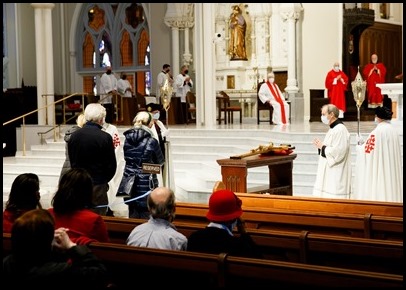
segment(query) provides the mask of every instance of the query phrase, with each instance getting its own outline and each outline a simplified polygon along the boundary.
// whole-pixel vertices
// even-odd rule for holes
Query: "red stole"
[[[279,90],[276,88],[274,83],[271,84],[268,80],[267,82],[266,82],[271,92],[271,93],[274,97],[276,101],[280,104],[281,110],[282,123],[285,124],[287,123],[286,120],[285,110],[283,101],[279,93]]]

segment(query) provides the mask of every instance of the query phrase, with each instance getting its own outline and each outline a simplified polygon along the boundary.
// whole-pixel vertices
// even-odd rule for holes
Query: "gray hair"
[[[104,123],[104,120],[106,116],[106,110],[104,106],[102,104],[98,103],[91,103],[86,106],[84,113],[86,121],[89,121],[97,123]]]
[[[322,107],[322,108],[326,107],[327,108],[327,112],[328,114],[333,113],[336,118],[340,117],[339,116],[339,110],[335,105],[331,104],[327,104]]]

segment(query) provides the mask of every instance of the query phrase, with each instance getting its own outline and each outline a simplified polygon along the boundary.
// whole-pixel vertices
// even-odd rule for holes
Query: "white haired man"
[[[114,176],[116,171],[117,165],[112,135],[102,130],[106,115],[106,110],[100,103],[89,103],[86,107],[84,112],[86,123],[81,129],[74,132],[71,136],[68,142],[68,153],[72,168],[83,168],[87,170],[92,177],[93,185],[93,205],[96,206],[92,210],[102,215],[106,215],[108,206],[108,183]]]
[[[277,125],[283,125],[289,123],[289,105],[285,99],[284,96],[278,86],[275,82],[275,76],[273,72],[269,72],[268,75],[268,80],[262,84],[259,90],[258,95],[262,103],[266,103],[273,107],[272,122]]]

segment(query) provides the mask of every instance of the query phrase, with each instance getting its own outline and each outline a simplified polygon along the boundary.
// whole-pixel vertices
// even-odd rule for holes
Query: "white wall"
[[[303,43],[302,47],[303,51],[303,57],[302,61],[303,69],[303,90],[305,101],[305,120],[309,120],[310,114],[310,108],[309,89],[325,89],[324,83],[326,74],[332,67],[335,61],[341,62],[342,56],[341,57],[342,30],[342,15],[339,15],[343,4],[331,3],[325,3],[321,4],[311,3],[303,3],[303,32],[302,37]]]

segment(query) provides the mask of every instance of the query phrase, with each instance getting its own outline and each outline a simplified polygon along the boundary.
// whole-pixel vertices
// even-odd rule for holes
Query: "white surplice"
[[[335,121],[338,123],[333,123],[326,135],[323,141],[323,145],[325,145],[325,152],[326,158],[320,155],[319,157],[316,180],[313,191],[313,196],[328,198],[336,198],[349,199],[351,196],[351,164],[350,141],[350,135],[346,127],[339,121]]]
[[[354,184],[354,199],[377,201],[395,202],[399,202],[403,203],[403,184],[401,147],[398,133],[389,121],[383,121],[370,133],[364,144],[356,146],[357,155],[356,164],[356,168]]]

